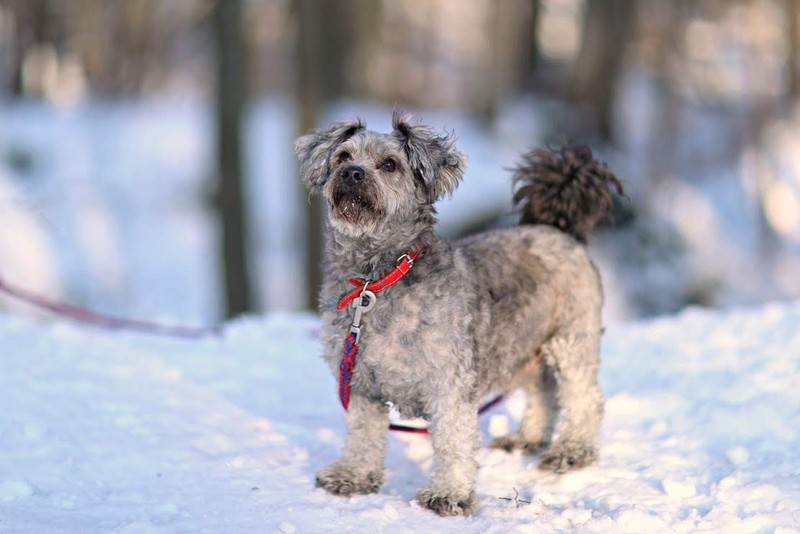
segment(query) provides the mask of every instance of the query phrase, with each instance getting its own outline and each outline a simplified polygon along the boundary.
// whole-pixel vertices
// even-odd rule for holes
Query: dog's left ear
[[[305,186],[312,192],[318,192],[328,179],[330,174],[330,159],[336,147],[366,127],[365,122],[359,118],[346,121],[336,122],[326,129],[315,130],[297,139],[294,145],[296,155],[300,164],[300,176]]]
[[[467,160],[466,156],[455,148],[455,137],[451,134],[440,135],[425,125],[411,123],[411,115],[402,113],[395,109],[393,116],[394,135],[400,139],[413,172],[424,188],[429,202],[432,203],[454,192],[463,175]]]

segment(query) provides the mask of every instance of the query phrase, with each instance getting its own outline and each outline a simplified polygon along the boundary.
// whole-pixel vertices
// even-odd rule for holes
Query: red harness
[[[337,305],[337,309],[342,310],[351,303],[365,291],[370,291],[376,293],[381,291],[395,284],[407,274],[411,269],[416,260],[425,248],[424,244],[420,242],[399,258],[394,269],[376,281],[368,281],[364,279],[356,278],[349,279],[349,283],[357,287],[341,299]]]
[[[361,328],[360,323],[362,313],[369,311],[375,303],[375,294],[382,291],[398,282],[411,270],[415,261],[426,247],[420,242],[399,258],[394,269],[376,281],[353,278],[348,281],[357,287],[341,299],[336,308],[341,310],[351,304],[354,309],[353,321],[345,341],[342,361],[340,365],[339,376],[339,395],[341,403],[346,411],[349,407],[351,380],[356,361]]]

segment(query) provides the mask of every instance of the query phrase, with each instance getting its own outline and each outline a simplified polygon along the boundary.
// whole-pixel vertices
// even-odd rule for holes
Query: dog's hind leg
[[[536,454],[550,445],[558,414],[558,404],[556,395],[557,387],[556,378],[552,369],[539,359],[531,363],[520,373],[517,381],[525,393],[527,400],[526,408],[518,431],[509,434],[495,439],[490,446],[494,448],[500,448],[509,452],[519,449],[525,454]]]
[[[347,495],[373,493],[378,491],[383,483],[384,471],[384,459],[386,447],[386,436],[388,425],[388,408],[381,402],[368,399],[358,394],[353,394],[347,416],[347,433],[346,442],[340,458],[317,474],[316,484],[333,494],[347,496]]]
[[[557,393],[558,403],[563,412],[563,416],[556,439],[550,447],[541,454],[540,468],[561,473],[593,463],[598,457],[599,434],[603,411],[603,397],[598,384],[600,331],[587,333],[557,335],[546,342],[542,349],[546,363],[557,371],[558,382]]]

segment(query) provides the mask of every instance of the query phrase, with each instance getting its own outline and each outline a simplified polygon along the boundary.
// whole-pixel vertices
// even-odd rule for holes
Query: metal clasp
[[[413,266],[414,262],[414,259],[407,253],[403,253],[396,261],[396,266],[397,266],[401,263],[404,258],[407,259],[409,268]]]
[[[377,299],[376,295],[372,291],[366,290],[366,285],[359,297],[352,302],[351,306],[353,309],[353,317],[349,332],[355,335],[355,344],[359,342],[361,331],[361,325],[362,315],[370,311],[374,306]]]

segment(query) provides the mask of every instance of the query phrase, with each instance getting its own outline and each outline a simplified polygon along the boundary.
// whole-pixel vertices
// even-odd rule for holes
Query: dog
[[[492,442],[494,447],[540,455],[540,468],[560,473],[596,462],[604,400],[598,384],[602,295],[601,279],[584,246],[587,236],[612,209],[611,185],[622,195],[621,182],[584,146],[531,150],[514,171],[515,201],[521,224],[449,242],[435,234],[436,202],[453,193],[463,176],[467,158],[456,149],[454,134],[437,132],[396,110],[392,116],[393,132],[386,134],[369,131],[361,119],[339,122],[297,138],[295,146],[302,181],[311,193],[321,194],[327,206],[323,276],[319,307],[324,358],[340,381],[340,397],[347,408],[347,439],[340,458],[317,474],[316,484],[331,493],[344,496],[377,492],[383,483],[389,406],[394,406],[403,417],[423,417],[429,421],[435,458],[432,480],[415,495],[419,504],[443,516],[472,514],[477,507],[476,483],[479,403],[490,392],[521,388],[527,395],[527,406],[519,430]],[[405,271],[379,294],[366,290],[397,271]],[[355,347],[358,357],[349,369],[343,363]],[[355,291],[352,311],[343,297]]]

